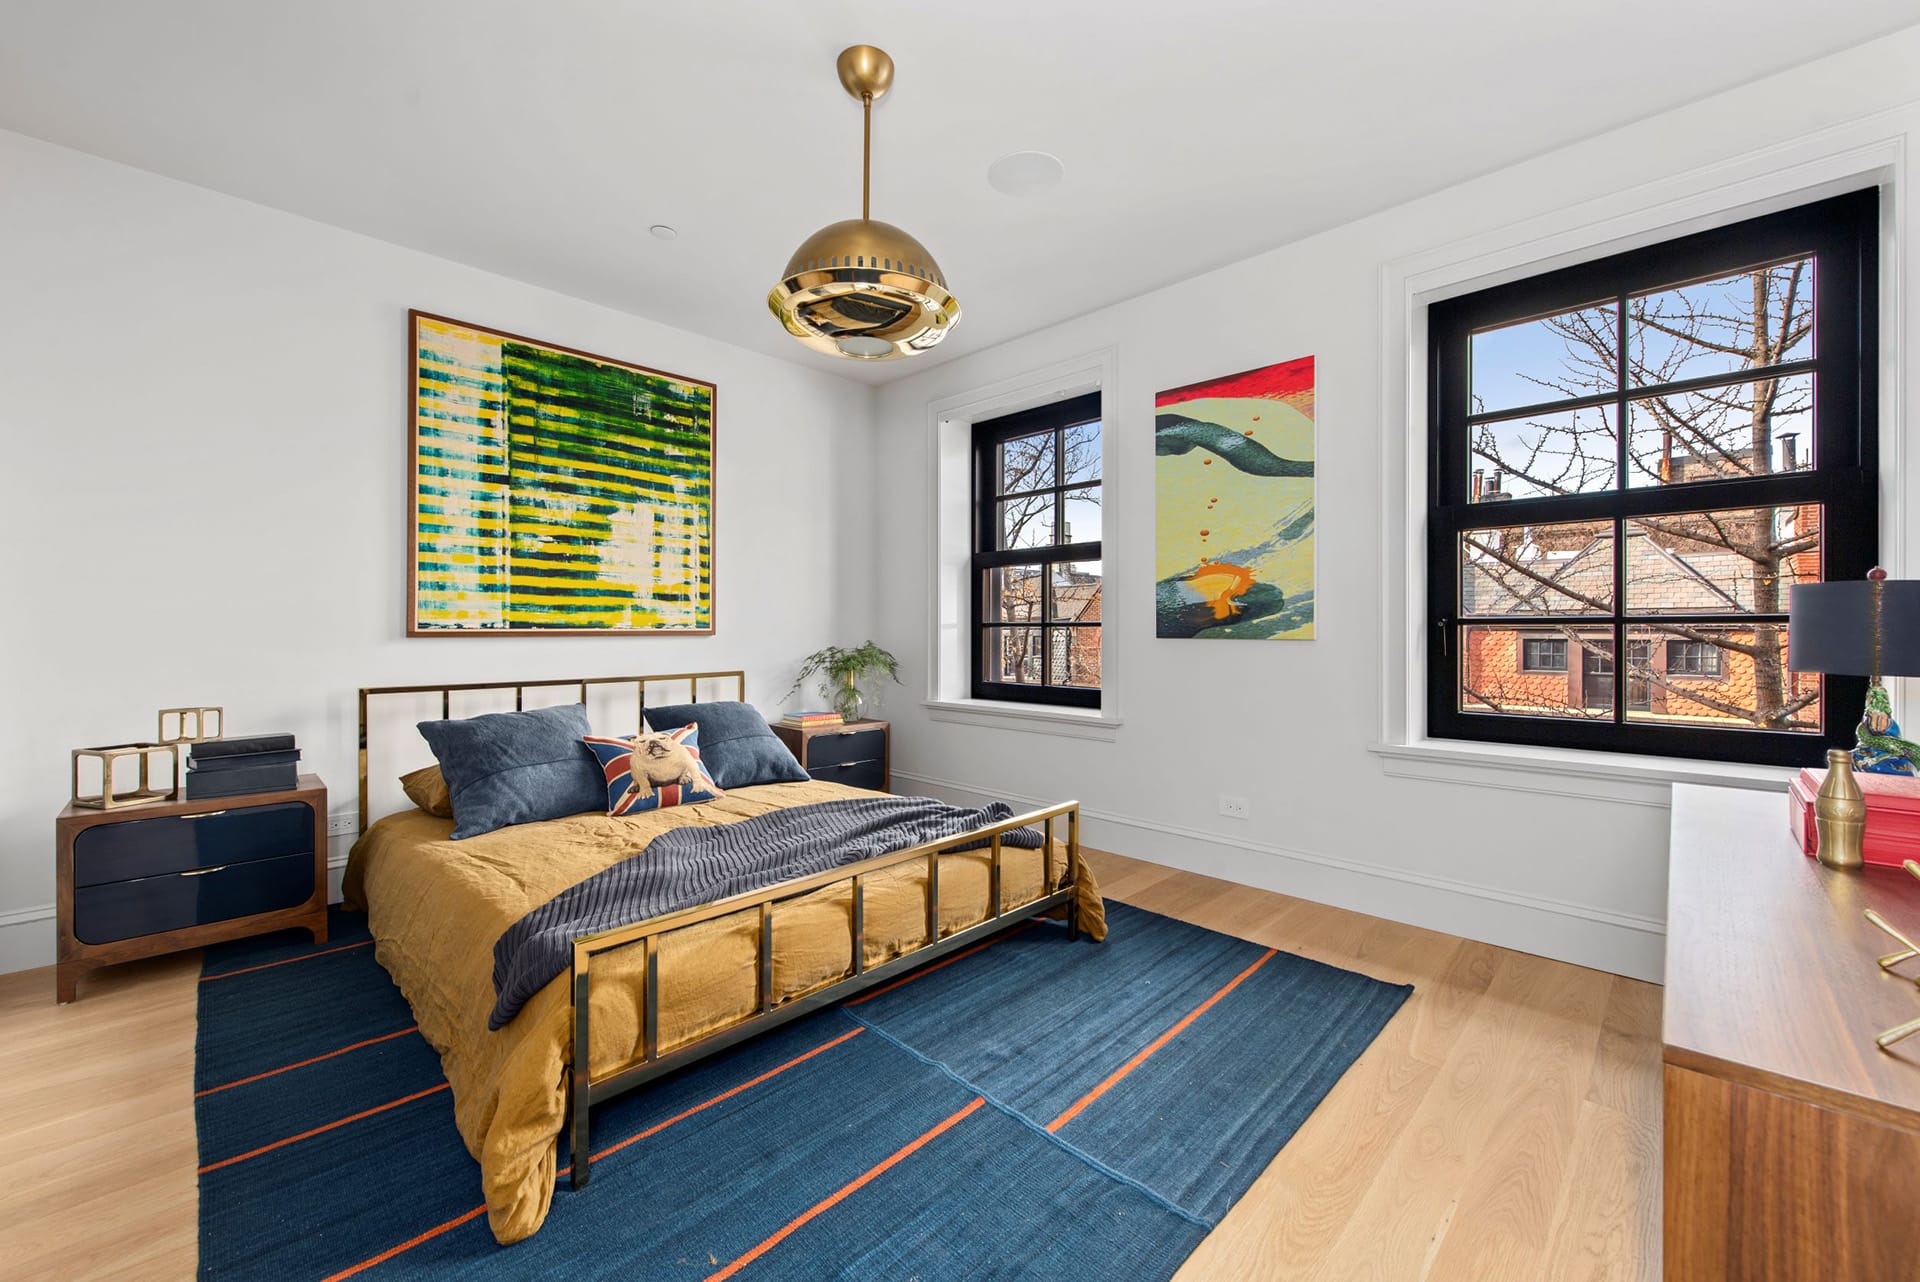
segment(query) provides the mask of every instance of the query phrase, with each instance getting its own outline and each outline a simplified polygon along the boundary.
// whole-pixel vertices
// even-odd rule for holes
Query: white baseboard
[[[48,904],[0,913],[0,974],[51,966],[56,959],[55,905]],[[341,882],[352,837],[336,837],[331,840],[328,864],[329,903],[338,903],[341,898]]]
[[[1651,982],[1662,982],[1665,924],[1658,919],[1407,870],[1390,868],[1083,807],[1083,839],[1089,846],[1185,870]],[[994,799],[1036,806],[1055,804],[1059,799],[1028,796],[895,769],[892,776],[950,800],[975,804]]]
[[[55,959],[55,907],[52,903],[0,913],[0,973],[8,973],[50,965]]]

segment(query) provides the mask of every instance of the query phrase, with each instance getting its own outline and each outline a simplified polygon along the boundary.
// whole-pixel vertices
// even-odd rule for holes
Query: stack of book
[[[190,800],[286,790],[297,788],[299,752],[293,733],[277,733],[194,742],[190,748],[186,778],[186,797]]]
[[[1863,856],[1865,863],[1897,867],[1908,859],[1920,859],[1920,778],[1857,770],[1853,773],[1867,807],[1863,840]],[[1789,785],[1789,828],[1807,856],[1818,856],[1818,832],[1814,811],[1816,800],[1825,779],[1825,770],[1804,767]]]
[[[819,726],[843,724],[843,718],[839,713],[831,711],[801,711],[785,713],[781,719],[781,724],[800,729]]]

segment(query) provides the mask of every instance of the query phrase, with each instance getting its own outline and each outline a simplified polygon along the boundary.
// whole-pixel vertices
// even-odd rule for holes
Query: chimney
[[[1797,432],[1786,432],[1779,435],[1781,450],[1781,471],[1790,473],[1798,470],[1797,449]]]
[[[1483,469],[1475,468],[1472,474],[1471,487],[1471,502],[1479,502],[1482,496],[1484,475]]]

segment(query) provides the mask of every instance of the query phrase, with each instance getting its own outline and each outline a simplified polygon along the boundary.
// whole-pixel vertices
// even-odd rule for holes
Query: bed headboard
[[[603,696],[603,706],[624,705],[633,710],[635,733],[643,726],[649,686],[671,685],[685,690],[687,702],[700,702],[704,684],[708,698],[745,700],[744,670],[694,672],[562,679],[537,679],[359,688],[358,701],[358,828],[364,833],[370,819],[370,705],[391,707],[402,702],[409,711],[408,728],[425,719],[452,719],[457,701],[463,705],[461,715],[477,715],[489,711],[525,710],[531,691],[537,708],[567,702],[587,704],[591,713],[590,693]],[[633,687],[632,703],[627,704],[618,687]],[[507,693],[511,693],[511,710],[504,706]],[[551,697],[573,692],[573,699]]]

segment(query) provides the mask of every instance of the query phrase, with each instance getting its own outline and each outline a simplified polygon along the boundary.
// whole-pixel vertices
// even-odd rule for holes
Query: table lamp
[[[1789,667],[1798,672],[1866,676],[1870,679],[1853,751],[1829,750],[1827,774],[1814,804],[1819,860],[1831,868],[1861,867],[1866,805],[1853,770],[1910,775],[1920,774],[1920,746],[1901,738],[1882,676],[1920,676],[1920,581],[1888,581],[1884,570],[1877,567],[1863,580],[1793,585],[1790,598]]]

